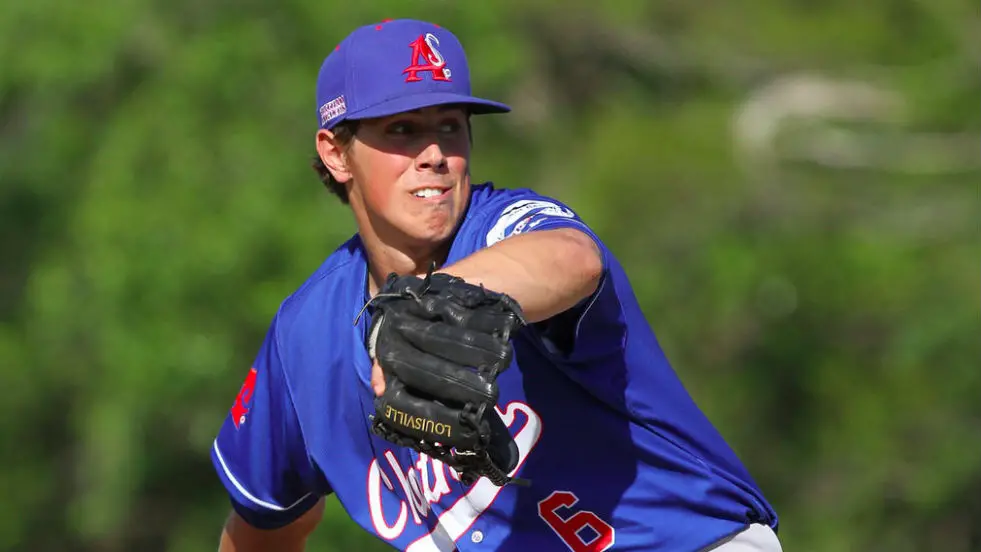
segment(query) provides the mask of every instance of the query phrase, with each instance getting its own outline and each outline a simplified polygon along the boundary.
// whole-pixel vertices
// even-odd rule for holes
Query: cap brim
[[[349,112],[342,118],[350,120],[364,119],[388,116],[427,107],[455,104],[464,105],[472,114],[486,114],[511,112],[511,108],[506,104],[476,97],[467,95],[441,92],[428,92],[420,94],[399,97],[353,112]]]

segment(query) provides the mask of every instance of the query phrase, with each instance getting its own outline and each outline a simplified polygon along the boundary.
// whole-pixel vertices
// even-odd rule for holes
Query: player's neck
[[[430,269],[431,265],[435,262],[437,268],[442,266],[445,261],[449,248],[449,243],[435,247],[423,247],[417,248],[397,247],[384,243],[375,236],[362,236],[362,242],[365,248],[368,263],[369,277],[369,295],[374,296],[383,284],[388,275],[393,272],[400,275],[412,274],[422,276]]]

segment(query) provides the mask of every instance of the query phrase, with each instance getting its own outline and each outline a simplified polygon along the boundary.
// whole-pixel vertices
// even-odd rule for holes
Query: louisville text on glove
[[[388,405],[386,405],[384,416],[386,419],[397,425],[415,430],[446,437],[451,437],[452,426],[434,420],[412,415]]]

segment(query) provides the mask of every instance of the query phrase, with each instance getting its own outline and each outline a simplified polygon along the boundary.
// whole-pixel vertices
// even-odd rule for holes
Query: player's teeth
[[[425,189],[414,192],[414,196],[425,198],[429,197],[433,197],[441,194],[443,192],[439,189],[431,188],[429,189]]]

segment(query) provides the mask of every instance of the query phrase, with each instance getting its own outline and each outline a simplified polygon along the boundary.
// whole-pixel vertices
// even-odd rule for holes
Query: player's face
[[[470,192],[469,171],[470,142],[468,116],[461,107],[431,107],[387,117],[362,121],[348,155],[353,180],[349,198],[361,225],[370,224],[373,231],[383,238],[406,239],[411,246],[439,245],[451,237],[466,207]]]

